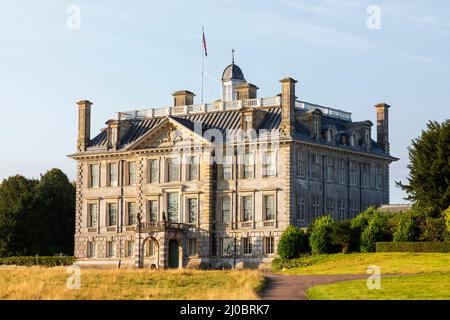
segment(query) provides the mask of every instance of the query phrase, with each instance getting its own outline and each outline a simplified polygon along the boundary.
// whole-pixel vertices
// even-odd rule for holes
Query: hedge
[[[433,252],[446,253],[450,253],[450,242],[376,242],[376,252]]]
[[[0,258],[0,265],[9,265],[28,266],[32,266],[36,265],[48,267],[61,266],[66,266],[74,264],[74,256],[15,256],[13,257],[8,257]]]
[[[298,257],[300,258],[291,259],[287,259],[277,258],[272,261],[272,270],[275,271],[280,271],[284,269],[288,269],[300,267],[303,267],[311,265],[311,263],[307,261],[306,261],[304,257]]]

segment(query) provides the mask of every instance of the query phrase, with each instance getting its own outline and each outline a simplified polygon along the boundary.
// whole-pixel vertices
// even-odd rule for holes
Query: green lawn
[[[312,256],[301,259],[310,265],[285,270],[278,272],[283,274],[300,275],[346,274],[366,274],[367,267],[372,265],[379,266],[382,274],[409,274],[432,273],[446,273],[450,274],[450,253],[355,253],[351,254],[336,254]]]
[[[381,278],[381,289],[376,289],[368,290],[366,283],[366,279],[334,283],[335,284],[320,285],[310,288],[307,292],[309,299],[316,300],[419,300],[431,299],[435,300],[450,299],[450,274],[428,274],[426,275],[416,275],[388,277]]]

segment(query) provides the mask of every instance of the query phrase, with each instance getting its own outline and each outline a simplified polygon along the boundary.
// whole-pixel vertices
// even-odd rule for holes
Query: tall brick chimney
[[[86,148],[90,140],[91,113],[91,107],[92,103],[87,100],[82,100],[77,102],[78,108],[78,132],[77,147],[77,151],[82,152],[86,151]]]
[[[294,113],[296,96],[295,95],[295,85],[297,81],[289,77],[287,77],[281,80],[280,79],[282,89],[281,94],[281,119],[280,128],[283,135],[291,136],[293,131],[295,120]]]
[[[389,111],[390,105],[384,103],[380,103],[375,106],[377,115],[377,143],[383,148],[385,153],[389,154],[390,149],[389,136]]]
[[[193,105],[194,99],[195,94],[193,92],[186,90],[179,90],[181,91],[177,91],[172,94],[174,98],[174,106],[180,106]]]

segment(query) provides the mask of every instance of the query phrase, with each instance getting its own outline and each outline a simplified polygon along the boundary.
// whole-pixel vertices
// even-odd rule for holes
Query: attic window
[[[313,129],[314,135],[315,137],[319,137],[319,118],[318,116],[314,116],[313,119]]]
[[[365,145],[368,146],[370,145],[370,131],[371,130],[367,129],[365,131]]]
[[[330,127],[327,131],[327,142],[332,143],[336,142],[335,141],[336,135],[336,130],[334,128]]]
[[[356,133],[352,133],[350,139],[350,145],[352,146],[356,146],[358,138],[357,137]]]

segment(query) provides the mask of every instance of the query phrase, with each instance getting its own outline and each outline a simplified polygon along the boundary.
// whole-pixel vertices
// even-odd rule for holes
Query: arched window
[[[328,128],[327,133],[327,137],[326,135],[327,141],[327,142],[331,143],[335,143],[336,135],[336,131],[333,127],[329,127],[331,128]]]
[[[154,238],[150,238],[146,240],[145,245],[145,256],[147,257],[151,257],[156,255],[159,249],[158,243],[157,240],[153,239]]]

